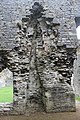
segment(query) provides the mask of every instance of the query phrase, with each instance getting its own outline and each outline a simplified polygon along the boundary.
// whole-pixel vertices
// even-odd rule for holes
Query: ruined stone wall
[[[23,14],[24,15],[25,15],[25,11],[27,3],[29,6],[28,1],[24,0],[8,0],[4,1],[6,0],[1,0],[0,3],[0,48],[4,48],[5,50],[5,48],[12,49],[14,45],[15,41],[14,37],[16,34],[17,28],[16,24],[18,20],[21,20]]]
[[[27,1],[25,0],[2,0],[0,3],[0,29],[1,27],[0,32],[0,41],[1,45],[4,49],[5,47],[9,48],[12,48],[14,44],[12,43],[15,43],[14,37],[16,33],[17,30],[16,25],[16,21],[21,19],[25,14],[25,10],[27,7],[27,5],[29,9],[30,8],[32,4],[32,0]],[[54,16],[58,18],[58,19],[61,23],[61,31],[62,41],[68,45],[68,46],[72,45],[71,46],[75,45],[76,42],[75,33],[74,17],[73,10],[73,1],[69,0],[68,1],[66,0],[60,1],[62,0],[56,1],[57,0],[51,1],[53,0],[48,1],[44,0],[44,1],[49,8],[50,9],[54,11]],[[42,0],[39,1],[42,2]],[[4,38],[4,42],[3,40]]]
[[[16,29],[17,31],[18,29],[15,27],[10,26],[2,27],[5,33],[5,29],[10,35],[11,31],[14,38],[12,37],[12,42],[14,42],[14,46],[10,41],[10,43],[11,44],[6,45],[7,41],[9,44],[10,39],[11,38],[7,36],[9,39],[5,39],[2,37],[6,42],[3,42],[2,46],[5,44],[6,48],[10,48],[10,51],[8,51],[7,58],[7,65],[9,69],[13,72],[14,80],[13,79],[14,87],[14,100],[13,105],[10,109],[11,114],[12,113],[16,113],[20,114],[24,113],[29,109],[41,111],[44,110],[47,112],[69,111],[75,111],[75,97],[72,89],[70,85],[67,84],[68,83],[70,84],[71,78],[73,71],[73,62],[75,58],[76,50],[76,44],[77,44],[75,32],[75,24],[73,10],[73,1],[61,1],[55,2],[57,1],[46,1],[44,2],[40,1],[44,9],[43,16],[39,10],[38,16],[34,13],[35,9],[34,6],[32,7],[32,11],[30,13],[31,7],[28,7],[24,5],[29,5],[29,3],[26,3],[26,1],[18,1],[10,2],[15,6],[11,13],[12,19],[10,22],[11,18],[10,18],[9,22],[5,22],[12,25],[12,21],[14,26],[17,18],[17,16],[19,20],[21,17],[22,21],[17,24],[20,30],[16,32],[18,34],[15,34]],[[20,15],[20,11],[19,12],[17,8],[17,13],[13,14],[14,10],[15,12],[18,4],[20,6],[19,10],[23,11]],[[10,27],[10,32],[8,32],[9,28],[6,27]],[[11,7],[9,11],[12,11],[10,10],[14,7]],[[2,2],[3,6],[4,1],[4,0]],[[4,13],[3,15],[4,15],[8,13]],[[31,6],[34,4],[30,4]],[[5,7],[3,10],[5,11]],[[25,12],[24,8],[26,8]],[[4,114],[4,110],[3,108],[3,112]],[[12,44],[12,48],[11,45],[9,45]],[[15,17],[12,16],[14,15]]]
[[[43,7],[38,4],[40,3],[34,3],[34,4],[31,9],[27,11],[26,16],[22,18],[22,24],[18,23],[19,29],[19,30],[15,39],[16,43],[15,47],[13,48],[9,54],[8,61],[9,59],[8,65],[9,69],[13,72],[14,78],[14,106],[14,111],[16,106],[17,111],[26,109],[26,111],[29,109],[34,111],[36,110],[40,111],[44,110],[47,112],[69,111],[75,111],[75,97],[72,89],[70,85],[71,78],[73,70],[73,62],[75,58],[75,53],[76,51],[74,46],[70,48],[61,41],[60,30],[60,24],[56,17],[54,17],[54,15],[52,11],[49,12],[49,8],[45,9],[45,6]],[[61,90],[62,94],[61,94],[59,90]]]
[[[74,78],[73,78],[73,85],[75,90],[75,94],[76,94],[76,96],[80,96],[80,39],[78,39],[77,59],[75,60],[75,63],[74,63]],[[79,0],[74,0],[74,15],[76,19],[76,17],[80,17],[80,1]],[[77,21],[78,23],[75,23],[77,24],[80,25],[80,20]],[[77,25],[76,27],[78,27]],[[76,22],[76,21],[75,21]],[[77,35],[77,34],[76,34]]]
[[[68,0],[63,1],[65,0],[62,1],[60,0],[56,2],[57,1],[53,1],[51,0],[46,2],[49,4],[51,10],[52,9],[54,12],[55,10],[54,14],[59,20],[61,23],[61,32],[60,30],[61,34],[62,40],[63,43],[68,45],[69,46],[74,46],[75,45],[77,41],[76,38],[75,25],[74,10],[74,2],[70,0],[66,1]]]
[[[75,17],[79,17],[80,15],[80,6],[79,8],[80,4],[80,1],[78,0],[74,0],[74,9]]]

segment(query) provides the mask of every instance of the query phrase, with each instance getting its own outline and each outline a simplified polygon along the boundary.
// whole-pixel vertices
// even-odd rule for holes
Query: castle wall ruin
[[[30,1],[25,1],[20,0],[20,1],[13,0],[4,2],[4,0],[0,3],[1,9],[1,15],[0,19],[1,23],[0,25],[1,29],[0,38],[1,43],[0,47],[1,51],[6,51],[6,55],[4,55],[6,59],[7,63],[6,62],[6,67],[13,72],[14,80],[13,78],[14,97],[13,104],[7,106],[7,110],[5,104],[3,108],[0,112],[3,114],[6,113],[6,114],[10,113],[11,114],[24,114],[28,111],[41,111],[52,112],[71,111],[75,111],[75,95],[71,85],[71,79],[73,72],[73,67],[74,61],[76,57],[76,49],[78,41],[77,42],[76,33],[76,29],[74,9],[74,1],[68,0],[70,1],[64,0],[55,1],[49,0],[51,1],[46,1],[44,0],[44,2],[40,0],[39,3],[35,1],[34,2]],[[4,66],[1,62],[0,66]]]

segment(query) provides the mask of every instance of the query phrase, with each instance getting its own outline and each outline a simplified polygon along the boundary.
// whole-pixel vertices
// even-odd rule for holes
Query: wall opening
[[[80,17],[76,17],[75,19],[76,25],[76,27],[77,39],[80,40]]]
[[[74,92],[75,90],[76,100],[77,98],[78,97],[80,97],[80,17],[76,17],[75,19],[76,27],[76,33],[78,41],[77,55],[77,57],[74,62],[74,74],[73,78]],[[78,98],[79,99],[80,99],[80,98]]]
[[[7,66],[8,66],[7,63],[7,55],[6,51],[2,50],[0,50],[0,104],[4,104],[2,103],[6,104],[9,103],[7,104],[11,103],[9,104],[13,103],[13,74],[9,69]]]
[[[0,72],[0,103],[12,103],[13,101],[13,73],[7,68],[1,71],[3,72]]]

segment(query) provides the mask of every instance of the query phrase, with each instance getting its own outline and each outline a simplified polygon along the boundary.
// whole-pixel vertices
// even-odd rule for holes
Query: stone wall
[[[23,14],[24,17],[25,13],[25,10],[27,5],[29,5],[28,2],[29,1],[23,0],[8,0],[4,1],[6,0],[1,0],[0,5],[0,48],[6,49],[4,48],[11,49],[14,47],[15,41],[15,37],[17,29],[17,21],[21,20]]]
[[[0,41],[2,48],[6,48],[11,49],[14,47],[15,43],[15,41],[14,37],[16,34],[17,28],[16,24],[17,20],[21,21],[22,16],[26,16],[25,9],[30,8],[32,4],[32,0],[27,1],[25,0],[2,0],[0,3],[0,29],[1,27],[0,32]],[[68,0],[63,1],[65,0],[60,1],[62,0],[57,1],[55,0],[54,1],[52,0],[48,1],[44,0],[44,1],[44,2],[43,2],[41,1],[43,0],[39,0],[44,4],[44,3],[45,2],[46,3],[46,8],[47,10],[47,6],[52,10],[54,14],[53,16],[58,18],[61,23],[61,29],[60,29],[61,31],[62,41],[68,45],[68,46],[72,46],[76,44],[75,26],[74,15],[73,8],[74,8],[73,4],[74,5],[73,1],[70,0],[66,1]],[[36,1],[38,0],[33,0]],[[4,38],[4,42],[3,40]]]
[[[75,91],[75,93],[77,97],[80,96],[80,39],[78,39],[78,44],[77,55],[77,59],[75,60],[74,67],[74,73],[73,84]],[[75,1],[75,0],[74,1],[74,14],[75,18],[78,17],[80,17],[80,6],[79,8],[80,4],[80,1],[78,0]],[[79,23],[76,23],[76,26],[77,28],[79,24],[80,26],[80,20],[76,21]]]
[[[67,0],[62,2],[60,1],[58,2],[50,0],[52,1],[48,2],[50,1],[46,1],[44,2],[40,1],[41,5],[37,3],[36,7],[31,2],[29,7],[25,6],[23,9],[23,4],[21,4],[18,0],[16,5],[16,1],[15,1],[11,3],[15,6],[11,13],[13,24],[12,23],[11,21],[5,23],[9,24],[5,28],[2,25],[3,31],[4,33],[6,29],[9,34],[12,32],[12,36],[15,38],[12,37],[12,44],[10,41],[10,44],[6,45],[10,40],[10,36],[7,36],[9,39],[4,39],[5,43],[4,41],[1,45],[4,52],[4,50],[9,48],[9,50],[7,54],[7,65],[9,69],[13,72],[14,80],[13,82],[14,86],[14,99],[13,106],[10,107],[10,109],[9,113],[22,114],[23,114],[29,110],[30,111],[44,111],[49,112],[70,111],[75,111],[75,96],[71,86],[70,87],[71,82],[71,78],[73,71],[73,64],[75,57],[76,53],[76,49],[77,43],[75,31],[75,24],[73,10],[73,1],[67,1]],[[17,11],[17,13],[13,14],[12,13],[17,10],[15,9],[19,3],[21,7],[19,9],[20,11],[22,6],[23,13],[16,15],[21,12]],[[14,24],[18,17],[19,21],[22,15],[22,21],[18,22],[17,25],[19,28],[19,30],[14,26],[15,24]],[[8,27],[13,30],[10,31],[10,33],[7,28]],[[30,4],[25,1],[22,2],[27,4],[28,5]],[[4,5],[4,0],[3,0],[1,4]],[[18,30],[16,33],[18,34],[14,34],[16,30]],[[14,25],[11,28],[10,24]],[[5,109],[4,108],[2,112],[3,114]],[[25,12],[24,10],[25,7],[27,7],[26,8]],[[11,7],[9,11],[11,11]],[[2,39],[0,40],[3,40],[3,36]]]

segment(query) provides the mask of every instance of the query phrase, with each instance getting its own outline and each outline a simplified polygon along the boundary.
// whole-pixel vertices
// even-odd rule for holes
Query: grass
[[[4,103],[9,102],[9,103],[13,102],[13,87],[12,86],[10,87],[6,87],[0,88],[0,103]]]
[[[80,97],[76,97],[75,100],[80,101]]]

